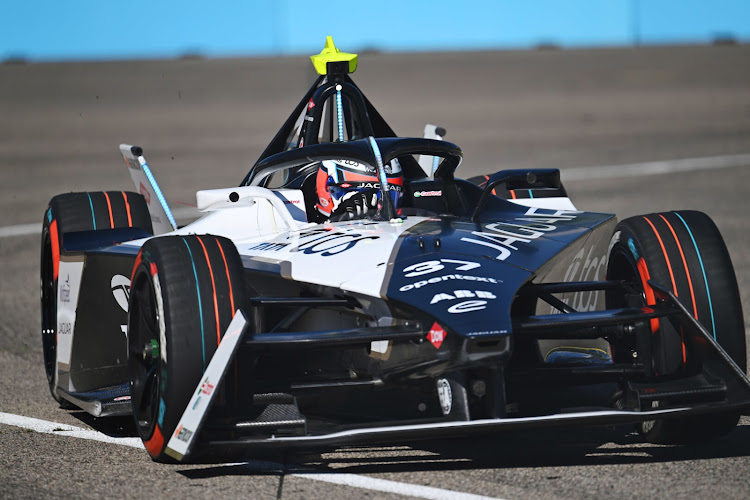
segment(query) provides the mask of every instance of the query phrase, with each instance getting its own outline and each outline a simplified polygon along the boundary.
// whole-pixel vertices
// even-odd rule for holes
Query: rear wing
[[[155,235],[166,233],[177,229],[177,224],[167,202],[145,160],[142,148],[121,143],[120,149],[137,191],[144,197],[150,213],[153,229]]]

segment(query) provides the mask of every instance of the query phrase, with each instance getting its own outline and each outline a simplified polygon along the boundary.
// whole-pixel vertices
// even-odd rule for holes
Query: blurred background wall
[[[346,51],[407,51],[517,49],[543,47],[631,46],[644,44],[725,43],[750,41],[750,0],[452,0],[390,0],[345,2],[300,0],[5,0],[1,1],[0,60],[58,61],[63,60],[162,58],[189,56],[224,57],[254,55],[307,54],[320,51],[326,35],[333,35],[339,48]]]

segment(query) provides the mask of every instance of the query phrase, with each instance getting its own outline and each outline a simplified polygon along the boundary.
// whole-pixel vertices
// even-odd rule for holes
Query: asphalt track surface
[[[387,55],[362,53],[355,80],[400,135],[420,135],[426,121],[441,125],[466,154],[460,171],[465,176],[518,167],[560,167],[574,203],[582,210],[615,212],[621,217],[687,207],[711,214],[725,237],[737,274],[745,311],[750,311],[749,201],[750,162],[738,156],[750,152],[750,45],[606,50]],[[193,204],[195,189],[236,185],[313,79],[309,59],[297,58],[0,65],[0,235],[0,312],[0,412],[124,436],[134,436],[129,420],[97,421],[82,414],[58,409],[48,393],[41,360],[38,278],[38,236],[31,225],[13,237],[6,228],[39,223],[49,198],[58,192],[132,188],[116,146],[123,141],[142,146],[169,200]],[[628,428],[602,428],[501,435],[482,440],[420,443],[410,447],[353,449],[320,455],[290,457],[285,465],[254,462],[244,465],[164,465],[152,463],[142,449],[40,432],[0,423],[0,498],[83,497],[403,498],[403,494],[432,498],[453,498],[455,492],[501,498],[750,498],[750,419],[745,417],[728,439],[692,447],[646,445]],[[695,170],[679,171],[671,159],[729,157],[729,166],[708,169],[700,159]],[[665,174],[631,167],[614,176],[599,166],[643,163],[664,160]],[[299,471],[334,474],[335,484],[311,479]]]

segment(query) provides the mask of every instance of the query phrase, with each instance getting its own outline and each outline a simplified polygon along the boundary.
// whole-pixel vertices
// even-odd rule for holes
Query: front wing
[[[262,437],[239,437],[235,439],[203,438],[200,432],[209,417],[213,393],[205,393],[205,385],[209,380],[212,386],[218,386],[242,343],[287,348],[304,343],[307,347],[317,344],[334,346],[385,338],[387,331],[341,333],[337,336],[306,337],[284,335],[274,338],[268,334],[247,338],[249,329],[247,320],[241,310],[237,313],[206,371],[167,446],[167,454],[182,462],[206,453],[222,453],[229,449],[251,453],[255,451],[324,449],[347,445],[384,444],[398,444],[411,441],[463,437],[497,432],[549,427],[629,424],[664,418],[671,418],[719,412],[744,411],[750,409],[750,380],[707,331],[666,288],[650,281],[651,286],[659,292],[663,302],[656,306],[638,309],[569,314],[564,321],[585,324],[591,327],[606,326],[621,322],[623,318],[644,320],[655,317],[680,316],[686,326],[686,335],[701,352],[703,373],[683,380],[663,382],[655,381],[629,384],[620,409],[601,408],[550,414],[509,418],[488,418],[465,421],[449,421],[350,426],[335,431],[313,434],[306,431],[301,435],[270,435]],[[519,330],[536,331],[547,317],[532,317],[519,326]],[[684,402],[664,408],[640,409],[657,400]],[[414,337],[415,332],[390,333],[396,338]],[[608,365],[603,371],[616,372],[617,366]]]

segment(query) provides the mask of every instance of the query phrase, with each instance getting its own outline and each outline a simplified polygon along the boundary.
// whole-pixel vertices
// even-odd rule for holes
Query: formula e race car
[[[319,76],[238,187],[197,191],[197,206],[206,215],[179,228],[139,146],[119,147],[139,192],[73,192],[53,197],[44,216],[41,253],[41,300],[44,364],[52,396],[64,407],[77,407],[97,416],[132,414],[149,455],[156,460],[200,460],[232,453],[258,453],[465,436],[546,426],[635,424],[650,442],[679,443],[725,435],[750,406],[750,382],[746,375],[745,331],[736,278],[724,242],[710,217],[695,211],[656,213],[617,221],[614,215],[577,211],[554,169],[505,170],[468,181],[454,176],[463,158],[460,147],[443,140],[444,130],[428,125],[425,138],[399,138],[350,78],[357,65],[356,55],[340,52],[329,37],[323,52],[311,58]]]

